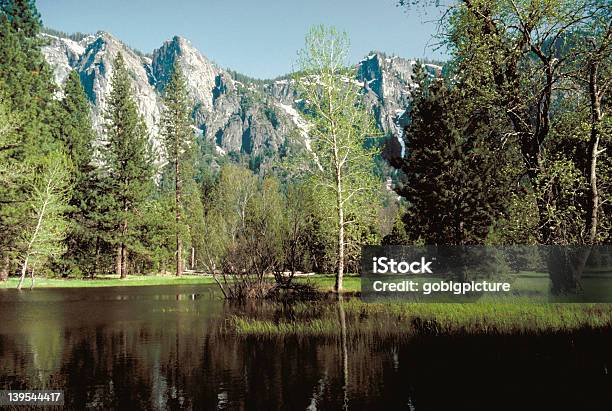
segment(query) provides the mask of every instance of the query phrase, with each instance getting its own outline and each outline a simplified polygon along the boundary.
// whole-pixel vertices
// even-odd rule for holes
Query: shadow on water
[[[227,332],[226,319],[233,314],[256,314],[257,306],[232,306],[220,300],[209,286],[184,287],[139,287],[104,289],[56,289],[17,294],[10,290],[0,291],[0,308],[3,318],[0,328],[0,389],[61,388],[65,390],[67,409],[154,409],[337,410],[410,409],[415,410],[492,409],[612,409],[609,371],[612,341],[610,330],[583,330],[571,333],[527,334],[505,336],[467,335],[440,336],[424,335],[402,338],[361,338],[346,332],[348,318],[341,303],[336,309],[340,339],[289,336],[280,338],[240,337]],[[287,306],[276,307],[277,320],[306,315]]]

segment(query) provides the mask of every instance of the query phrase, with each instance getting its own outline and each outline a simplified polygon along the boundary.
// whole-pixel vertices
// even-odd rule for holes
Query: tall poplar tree
[[[298,89],[306,102],[309,124],[308,139],[305,143],[310,152],[306,157],[305,167],[310,177],[323,208],[334,211],[331,217],[333,229],[336,235],[336,274],[335,291],[341,292],[344,271],[347,230],[350,226],[362,223],[376,210],[376,194],[380,186],[374,174],[374,157],[377,150],[365,148],[367,139],[376,134],[372,116],[364,106],[359,86],[354,82],[355,72],[348,65],[348,52],[349,42],[346,34],[325,26],[315,26],[307,33],[305,48],[299,54],[296,78]]]
[[[129,251],[136,249],[139,244],[139,236],[134,224],[142,212],[144,204],[152,192],[154,174],[152,148],[148,140],[147,130],[133,97],[129,74],[120,52],[113,62],[113,74],[111,80],[111,90],[105,112],[105,126],[106,138],[103,153],[108,178],[106,191],[109,208],[108,223],[112,232],[109,242],[116,246],[116,270],[122,279],[127,276]]]
[[[183,241],[181,228],[184,211],[183,188],[186,182],[190,182],[193,178],[193,165],[189,163],[194,161],[193,155],[194,143],[191,113],[191,106],[187,95],[186,80],[177,62],[173,69],[173,73],[164,90],[164,103],[165,107],[161,119],[161,130],[167,159],[172,168],[173,180],[173,186],[175,197],[174,208],[175,222],[176,258],[176,275],[180,276],[184,271],[183,258]]]

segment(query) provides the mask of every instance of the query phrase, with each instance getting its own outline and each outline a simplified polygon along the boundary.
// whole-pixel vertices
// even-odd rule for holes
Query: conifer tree
[[[54,116],[57,106],[53,98],[55,88],[51,72],[40,49],[42,42],[38,35],[41,25],[40,18],[33,1],[27,0],[0,0],[0,97],[10,118],[11,130],[4,138],[11,140],[1,148],[3,165],[13,174],[10,183],[4,184],[0,187],[0,249],[1,271],[6,274],[16,263],[15,259],[21,251],[17,249],[18,228],[28,219],[28,191],[23,180],[20,165],[25,164],[41,164],[48,153],[62,148],[54,139],[51,126],[54,122]]]
[[[108,223],[112,232],[109,242],[116,246],[116,269],[121,278],[126,278],[128,267],[128,252],[139,247],[139,236],[133,223],[142,214],[144,203],[152,192],[154,174],[152,149],[148,139],[146,127],[133,98],[130,77],[121,54],[118,54],[114,61],[111,82],[111,89],[105,114],[106,125],[105,126],[106,138],[103,156],[108,177],[106,191],[106,199],[109,206]]]
[[[403,218],[410,240],[440,245],[451,244],[482,244],[486,239],[493,222],[505,214],[510,187],[505,167],[509,162],[511,150],[503,149],[503,139],[494,129],[495,120],[483,108],[465,111],[466,107],[473,108],[472,103],[450,88],[444,79],[429,80],[421,66],[416,66],[414,78],[420,85],[415,95],[411,113],[412,121],[406,130],[405,137],[407,156],[400,162],[404,177],[396,191],[407,200],[407,212]]]
[[[18,127],[19,120],[15,114],[8,109],[8,105],[0,98],[0,232],[2,232],[2,236],[0,236],[0,256],[2,259],[0,262],[0,281],[6,280],[9,274],[11,258],[15,251],[14,245],[17,232],[17,228],[19,224],[20,210],[18,198],[21,175],[19,164],[12,158],[12,154],[15,148],[19,146],[19,138],[15,132]]]
[[[37,11],[34,0],[0,0],[0,6],[2,10],[6,15],[14,31],[22,34],[27,38],[33,41],[40,32],[42,25],[39,12]]]
[[[174,64],[172,77],[165,88],[164,102],[165,108],[162,114],[161,123],[161,131],[168,162],[171,167],[170,174],[174,177],[173,186],[175,197],[174,211],[175,215],[176,263],[176,275],[180,276],[183,271],[183,240],[181,230],[185,204],[182,196],[185,183],[193,185],[193,164],[194,159],[193,152],[195,148],[192,126],[191,109],[187,93],[185,78],[178,64]]]
[[[38,154],[42,155],[58,148],[54,143],[51,128],[57,107],[53,98],[55,87],[52,72],[41,51],[42,41],[38,36],[42,23],[33,1],[29,0],[1,0],[0,5],[0,76],[4,84],[4,90],[12,109],[27,118],[20,127],[19,131],[23,141],[22,156]]]
[[[64,96],[60,104],[61,111],[59,132],[72,165],[72,173],[71,180],[74,188],[69,203],[69,209],[67,216],[70,222],[70,229],[66,239],[67,250],[61,262],[65,271],[76,273],[82,272],[84,268],[90,271],[94,270],[92,253],[96,252],[97,222],[95,218],[95,211],[100,194],[100,180],[98,176],[97,169],[92,162],[93,152],[93,145],[96,134],[92,126],[91,120],[90,105],[77,72],[73,70],[69,75],[64,88]]]

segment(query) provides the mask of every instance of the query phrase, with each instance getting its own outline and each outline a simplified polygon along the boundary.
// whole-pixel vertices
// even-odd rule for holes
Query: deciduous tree
[[[299,54],[297,71],[295,77],[298,89],[307,104],[305,108],[310,126],[305,143],[308,152],[304,159],[303,168],[314,186],[320,203],[330,211],[329,216],[336,235],[336,277],[335,290],[340,293],[345,269],[346,232],[349,225],[362,223],[376,211],[378,182],[373,172],[376,149],[366,147],[366,140],[376,134],[372,117],[364,105],[353,69],[349,68],[347,59],[349,44],[347,35],[325,26],[315,26],[307,34],[305,47]]]

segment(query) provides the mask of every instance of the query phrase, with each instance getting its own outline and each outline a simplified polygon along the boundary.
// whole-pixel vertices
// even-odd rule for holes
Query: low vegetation
[[[341,334],[341,328],[339,320],[339,310],[343,310],[346,317],[346,332],[349,338],[361,336],[381,337],[394,336],[407,337],[419,334],[430,334],[437,335],[459,333],[482,334],[502,334],[539,333],[577,330],[583,328],[612,328],[612,304],[543,304],[520,302],[497,303],[493,302],[484,302],[460,304],[433,303],[429,304],[409,303],[366,303],[354,298],[338,304],[329,303],[318,306],[308,303],[296,304],[285,319],[279,320],[263,315],[257,318],[239,315],[235,315],[229,319],[226,326],[228,331],[241,336],[274,337],[287,337],[285,336],[339,338]],[[278,316],[279,311],[272,311]]]

